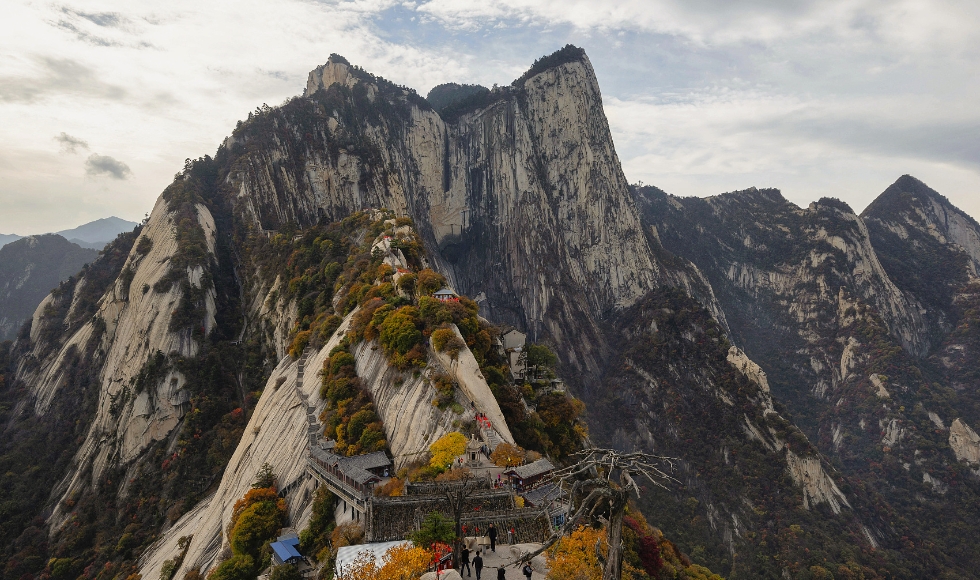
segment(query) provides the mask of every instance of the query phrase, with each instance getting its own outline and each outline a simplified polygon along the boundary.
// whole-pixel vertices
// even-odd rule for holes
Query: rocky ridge
[[[977,347],[971,329],[975,316],[976,291],[972,284],[976,223],[920,182],[905,175],[858,217],[844,203],[827,198],[805,209],[794,206],[774,190],[736,192],[705,199],[676,198],[649,186],[634,192],[647,224],[668,249],[695,262],[708,278],[729,318],[734,341],[766,370],[773,394],[848,481],[881,481],[880,487],[862,490],[865,521],[876,522],[866,534],[873,546],[887,546],[889,533],[874,505],[914,511],[908,504],[910,496],[933,502],[957,518],[971,484],[957,486],[968,434],[947,438],[945,425],[966,411],[968,421],[974,421],[975,404],[965,359]],[[946,533],[941,525],[910,516],[916,528],[889,532],[939,538]],[[924,483],[930,500],[919,490]]]

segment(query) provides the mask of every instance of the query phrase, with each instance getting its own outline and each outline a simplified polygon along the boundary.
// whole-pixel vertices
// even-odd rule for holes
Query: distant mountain
[[[79,226],[54,233],[83,248],[101,250],[120,233],[131,231],[139,224],[113,216],[106,218],[102,218]],[[25,236],[13,234],[0,234],[0,248]]]
[[[16,234],[0,234],[0,247],[2,247],[9,243],[13,242],[22,238],[23,237]]]
[[[23,322],[30,318],[42,300],[63,281],[80,271],[82,266],[94,260],[99,254],[97,250],[83,248],[54,233],[37,236],[29,236],[7,244],[0,249],[0,340],[13,339]]]
[[[123,232],[130,231],[139,224],[113,216],[87,223],[72,229],[64,230],[55,233],[84,248],[101,249],[109,242],[115,239],[117,235]]]

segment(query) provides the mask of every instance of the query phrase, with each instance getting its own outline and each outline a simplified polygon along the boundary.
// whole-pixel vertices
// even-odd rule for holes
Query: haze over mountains
[[[55,233],[24,237],[17,235],[0,235],[0,341],[14,338],[22,323],[30,318],[40,301],[63,281],[78,273],[82,266],[94,260],[102,249],[120,233],[130,231],[139,225],[116,217],[108,217]]]
[[[378,256],[329,261],[338,246],[371,240],[386,229],[330,236],[383,208],[412,223],[419,243],[398,242],[478,303],[480,314],[494,324],[517,326],[558,353],[560,374],[585,405],[592,444],[676,457],[676,486],[647,490],[638,502],[646,517],[696,562],[726,576],[760,578],[977,578],[980,567],[980,268],[980,225],[914,176],[902,176],[860,215],[832,196],[800,208],[772,189],[731,192],[705,199],[674,197],[652,186],[630,187],[620,165],[591,63],[583,50],[567,45],[505,87],[444,86],[432,94],[438,105],[335,56],[311,72],[303,96],[252,112],[210,156],[190,162],[160,196],[145,226],[117,238],[90,267],[52,292],[7,352],[0,412],[9,435],[1,443],[4,578],[118,576],[193,578],[214,569],[229,552],[228,516],[264,460],[281,475],[292,523],[301,528],[311,519],[311,483],[304,476],[308,421],[330,416],[319,373],[300,371],[296,342],[307,332],[301,361],[327,370],[344,334],[368,304],[384,315],[403,305],[387,280],[340,273]],[[366,337],[345,358],[370,397],[397,465],[453,424],[453,417],[436,409],[427,376],[389,359]],[[502,371],[482,368],[477,380],[493,392],[515,440],[530,448],[538,396],[507,397]],[[438,364],[439,355],[422,347],[425,369]]]
[[[113,216],[106,218],[102,218],[82,225],[75,228],[54,232],[69,241],[85,248],[100,250],[120,233],[131,230],[139,224]],[[0,234],[0,247],[23,237],[17,234]]]

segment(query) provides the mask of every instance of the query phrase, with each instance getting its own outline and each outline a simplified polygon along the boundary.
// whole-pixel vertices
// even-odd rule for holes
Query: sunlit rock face
[[[32,322],[31,351],[41,365],[21,366],[15,378],[30,386],[35,413],[43,415],[58,395],[73,367],[75,353],[88,351],[99,366],[99,395],[96,413],[68,472],[57,488],[59,497],[72,497],[98,482],[107,468],[132,463],[153,443],[167,437],[179,423],[184,411],[186,377],[178,371],[170,370],[144,384],[138,380],[140,373],[158,353],[176,353],[181,356],[194,357],[200,349],[200,338],[194,338],[190,329],[174,329],[170,321],[183,297],[184,285],[176,283],[154,289],[171,271],[171,262],[178,249],[174,215],[161,197],[123,265],[123,273],[100,299],[95,317],[71,329],[71,324],[60,342],[51,343],[43,338],[45,326],[58,323],[43,317],[44,306],[55,300],[53,294],[42,303]],[[178,274],[177,281],[185,278],[190,286],[203,291],[203,318],[198,322],[205,336],[215,324],[214,289],[202,287],[203,267],[197,267]],[[199,204],[194,209],[199,227],[203,231],[207,251],[213,258],[216,231],[213,218],[206,206]],[[70,300],[65,319],[69,321],[86,282],[83,277],[70,296],[59,296],[57,300]],[[60,502],[50,518],[53,530],[58,527],[64,516]]]

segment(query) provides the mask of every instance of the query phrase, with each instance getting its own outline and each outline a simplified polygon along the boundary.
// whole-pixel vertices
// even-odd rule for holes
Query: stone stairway
[[[315,406],[309,404],[308,400],[303,393],[302,386],[305,373],[305,367],[310,353],[310,349],[305,349],[299,359],[297,365],[297,375],[294,387],[297,396],[305,407],[308,426],[308,437],[310,447],[316,445],[322,433],[322,428],[316,413]]]
[[[480,429],[482,438],[491,451],[495,450],[497,446],[504,441],[499,436],[495,429],[482,427]]]

